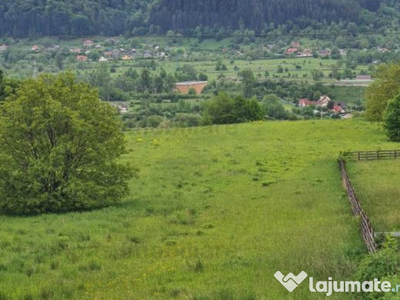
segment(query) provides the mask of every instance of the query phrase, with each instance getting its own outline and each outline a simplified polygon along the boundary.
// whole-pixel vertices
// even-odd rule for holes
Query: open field
[[[340,151],[361,149],[394,148],[377,126],[358,120],[339,121],[263,122],[239,125],[131,132],[126,134],[129,152],[123,160],[140,169],[140,177],[131,181],[132,193],[124,202],[116,206],[90,212],[20,218],[0,216],[0,299],[251,299],[325,299],[323,294],[309,293],[306,284],[289,294],[272,276],[278,270],[284,273],[305,271],[311,276],[325,281],[330,276],[342,280],[351,279],[358,262],[357,255],[365,251],[358,229],[357,220],[352,216],[349,204],[342,186],[336,160]],[[331,299],[345,299],[346,295],[341,294]]]
[[[400,160],[388,160],[386,161],[375,161],[349,162],[347,165],[350,177],[355,190],[364,210],[368,215],[375,230],[379,232],[389,232],[400,231],[400,193],[398,181],[398,177],[400,166]],[[398,145],[392,145],[393,150]]]
[[[282,78],[293,81],[307,81],[310,83],[314,83],[311,73],[314,70],[320,70],[324,73],[324,77],[320,82],[329,83],[336,83],[337,81],[328,77],[331,72],[331,67],[336,66],[337,60],[330,59],[308,58],[291,58],[269,59],[262,59],[250,61],[246,60],[235,60],[232,64],[229,59],[221,59],[222,63],[227,66],[227,71],[216,71],[216,67],[217,59],[212,60],[192,61],[183,61],[181,57],[176,60],[168,60],[159,62],[159,67],[164,68],[167,73],[174,73],[176,69],[186,64],[192,66],[198,71],[207,75],[210,81],[216,79],[221,75],[234,79],[238,77],[237,74],[240,70],[251,69],[256,76],[261,75],[260,79],[263,79],[266,71],[268,71],[270,77],[275,76],[277,79]],[[108,62],[109,66],[114,66],[117,72],[112,75],[117,76],[123,73],[132,67],[140,71],[143,67],[138,66],[138,61],[126,62]],[[93,70],[101,63],[97,62],[89,62],[84,64],[86,70]],[[366,70],[368,66],[359,66],[354,70],[357,74],[362,70]],[[277,73],[279,64],[283,69],[283,73]],[[70,64],[67,68],[74,69],[75,64]],[[296,65],[301,66],[301,69],[296,69]],[[237,71],[234,70],[236,65]]]

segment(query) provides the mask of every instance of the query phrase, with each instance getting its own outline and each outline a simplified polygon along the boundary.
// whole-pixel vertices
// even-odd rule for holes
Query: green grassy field
[[[221,59],[222,63],[226,65],[228,70],[224,71],[216,71],[216,60],[197,61],[193,62],[190,61],[186,62],[178,58],[177,61],[168,61],[160,62],[159,66],[165,69],[167,73],[174,73],[178,67],[181,67],[186,64],[195,67],[198,72],[202,72],[208,76],[209,80],[213,80],[222,74],[227,77],[234,78],[238,77],[234,69],[236,65],[238,71],[248,69],[252,70],[256,76],[261,75],[260,79],[264,77],[265,72],[268,71],[271,77],[275,75],[278,78],[283,78],[294,81],[304,81],[313,82],[311,71],[317,69],[323,71],[324,75],[322,82],[327,83],[333,83],[337,81],[328,77],[331,72],[331,67],[336,65],[337,61],[332,59],[306,58],[294,58],[272,59],[263,59],[251,61],[245,60],[235,60],[232,65],[228,59]],[[130,62],[109,62],[110,66],[115,65],[117,72],[112,75],[117,76],[122,74],[131,67],[133,67],[139,70],[143,67],[137,67],[138,62],[132,61]],[[99,63],[95,62],[88,63],[91,69],[95,69]],[[282,74],[277,72],[279,64],[285,70]],[[358,73],[362,69],[366,69],[365,65],[360,67],[354,71]],[[300,65],[303,69],[296,69],[296,65]],[[294,75],[298,77],[287,77],[289,74]],[[74,68],[71,64],[68,68]],[[307,74],[307,78],[302,76]]]
[[[376,126],[359,120],[333,121],[277,122],[167,130],[141,131],[127,133],[129,153],[122,159],[140,169],[140,177],[131,181],[132,194],[123,202],[112,207],[90,212],[19,218],[0,216],[0,299],[244,299],[324,299],[325,295],[309,292],[306,283],[290,294],[272,276],[277,271],[298,273],[303,270],[313,277],[324,280],[331,276],[339,280],[351,279],[358,262],[358,254],[365,251],[358,229],[357,220],[352,216],[349,204],[342,186],[336,160],[340,151],[362,149],[391,148],[395,147]],[[345,299],[342,293],[332,299]]]
[[[357,195],[362,204],[363,208],[369,217],[375,230],[379,232],[389,232],[400,231],[400,191],[398,187],[398,177],[400,165],[400,161],[396,160],[389,161],[349,162],[348,165],[349,175]],[[392,145],[393,150],[398,145]]]

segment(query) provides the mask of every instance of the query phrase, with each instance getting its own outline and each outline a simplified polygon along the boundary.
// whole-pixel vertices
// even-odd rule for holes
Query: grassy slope
[[[400,191],[398,187],[398,177],[400,165],[400,161],[391,161],[353,162],[348,164],[349,173],[358,197],[362,204],[365,211],[369,217],[375,230],[381,232],[385,232],[400,231],[400,216],[399,212],[400,196]],[[394,143],[390,149],[399,148]]]
[[[270,78],[274,75],[281,77],[286,76],[290,73],[292,75],[298,75],[298,78],[285,78],[289,80],[303,81],[308,80],[309,84],[314,82],[310,72],[313,70],[318,69],[323,71],[325,76],[322,81],[328,83],[337,82],[329,78],[328,76],[331,71],[331,67],[335,65],[337,61],[330,59],[304,58],[267,59],[250,61],[244,60],[236,60],[232,65],[228,59],[223,59],[222,62],[227,66],[228,70],[226,71],[216,71],[216,62],[214,57],[214,61],[210,60],[194,62],[170,61],[160,62],[160,67],[164,68],[169,73],[174,73],[177,67],[181,67],[186,64],[194,66],[197,71],[205,73],[208,76],[209,80],[217,79],[218,75],[222,74],[228,77],[236,77],[234,67],[237,66],[239,70],[250,69],[254,72],[255,75],[261,74],[263,79],[266,70],[270,73]],[[133,61],[134,62],[121,62],[117,64],[117,73],[113,75],[121,74],[137,63]],[[288,70],[289,71],[278,75],[277,70],[279,65]],[[90,65],[93,69],[99,64],[96,62],[91,62]],[[297,64],[303,68],[301,70],[297,70],[295,66]],[[304,74],[308,74],[306,78],[302,78]],[[305,60],[306,64],[302,64]],[[322,68],[320,65],[322,62]]]
[[[123,204],[92,212],[22,218],[0,217],[0,296],[11,295],[14,300],[31,294],[36,299],[169,299],[175,297],[179,299],[288,299],[323,299],[322,294],[309,294],[307,285],[303,285],[290,295],[272,276],[277,271],[298,273],[303,270],[320,280],[326,280],[329,275],[341,280],[349,279],[356,265],[355,253],[364,250],[355,221],[344,193],[335,160],[339,151],[351,149],[374,149],[378,147],[390,147],[383,134],[376,127],[361,121],[322,121],[261,123],[164,131],[141,131],[127,134],[130,152],[124,159],[141,169],[140,178],[132,181],[132,194]]]

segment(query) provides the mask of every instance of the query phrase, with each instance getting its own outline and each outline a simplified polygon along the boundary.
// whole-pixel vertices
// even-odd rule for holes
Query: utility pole
[[[38,70],[36,62],[36,60],[35,58],[34,65],[33,73],[33,77],[35,80],[38,76]]]

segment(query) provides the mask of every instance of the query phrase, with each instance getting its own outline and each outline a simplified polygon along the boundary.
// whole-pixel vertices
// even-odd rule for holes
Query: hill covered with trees
[[[22,0],[18,1],[0,1],[0,36],[26,37],[39,36],[77,36],[98,35],[113,36],[122,34],[129,35],[164,34],[170,30],[186,34],[205,34],[223,29],[230,32],[239,29],[249,29],[258,32],[271,32],[280,25],[285,25],[284,30],[290,31],[309,27],[322,29],[326,25],[333,23],[349,23],[380,28],[393,17],[399,17],[398,2],[391,0],[357,0],[353,1],[341,0],[209,0],[103,0],[99,1],[87,0]],[[383,14],[387,18],[380,18]]]
[[[0,1],[0,35],[7,35],[16,37],[39,36],[66,36],[71,35],[75,36],[94,35],[101,35],[112,36],[129,33],[134,34],[143,34],[147,33],[147,17],[154,0],[41,0],[22,0],[20,1]]]
[[[206,27],[204,26],[212,27],[217,26],[234,29],[241,29],[245,28],[260,31],[267,31],[275,28],[273,26],[289,23],[289,25],[298,25],[301,29],[311,25],[314,21],[330,23],[332,22],[347,21],[357,22],[363,9],[370,11],[377,11],[381,4],[382,0],[357,0],[353,1],[341,0],[251,0],[247,1],[233,0],[208,0],[210,1],[196,0],[189,1],[183,0],[163,0],[160,5],[154,8],[150,20],[152,24],[156,24],[163,28],[170,28],[176,30],[185,30],[199,26]]]

